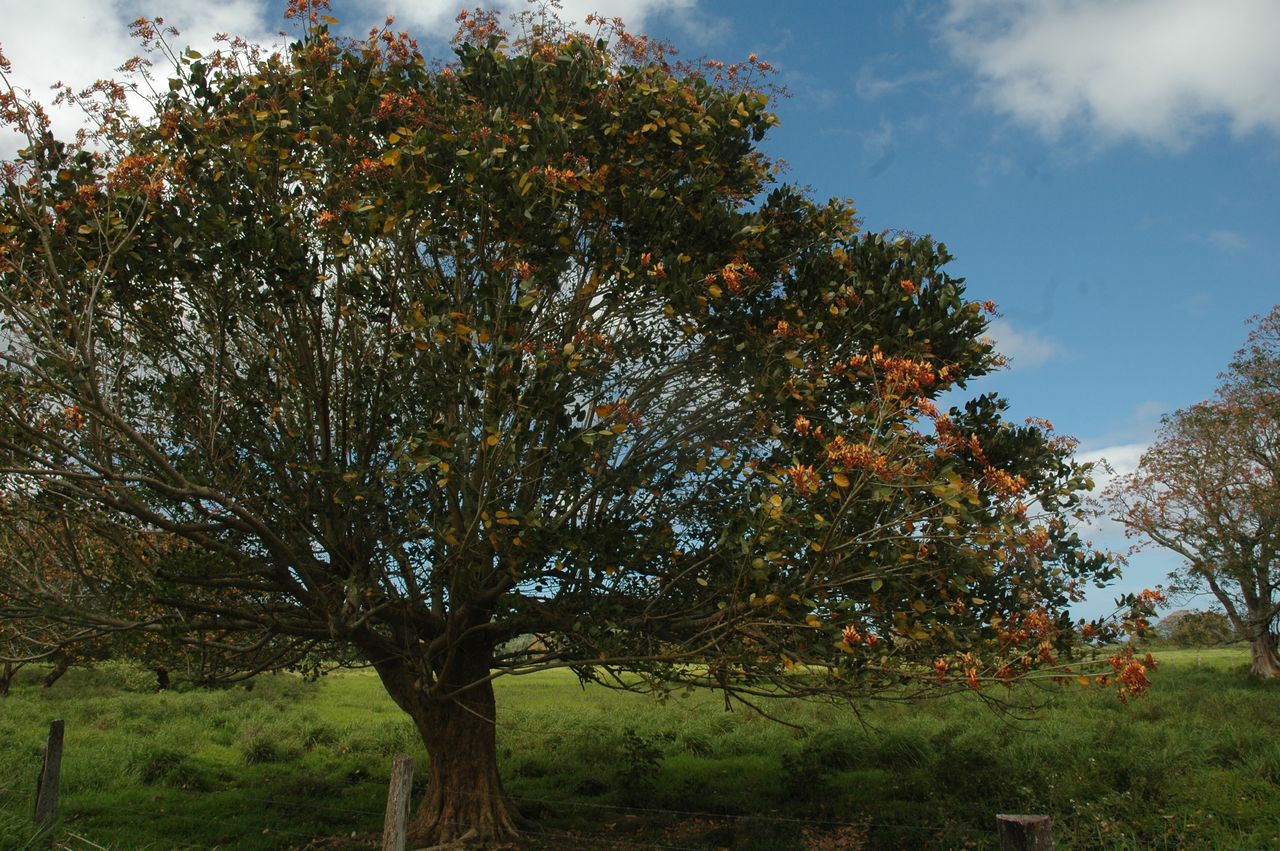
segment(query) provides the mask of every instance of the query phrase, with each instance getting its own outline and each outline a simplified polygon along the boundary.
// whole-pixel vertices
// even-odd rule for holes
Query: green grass
[[[1002,716],[968,694],[916,703],[879,702],[863,708],[861,723],[846,708],[788,702],[770,707],[800,730],[741,711],[726,713],[714,694],[656,699],[578,686],[571,673],[552,672],[499,681],[499,746],[507,788],[542,831],[556,835],[544,845],[602,847],[611,842],[745,849],[855,848],[860,834],[871,848],[991,848],[996,812],[1033,812],[1053,815],[1059,848],[1280,848],[1280,743],[1270,737],[1280,686],[1246,676],[1247,650],[1163,651],[1152,692],[1126,706],[1105,690],[1056,687],[1000,693],[1024,708]],[[347,672],[311,684],[283,674],[259,678],[256,688],[155,694],[122,690],[112,672],[75,671],[47,691],[26,671],[0,711],[0,796],[0,850],[26,848],[43,736],[52,717],[67,720],[59,842],[74,849],[276,849],[304,847],[313,837],[357,837],[345,846],[368,848],[380,824],[390,757],[402,750],[426,761],[411,724],[391,703],[372,674]]]

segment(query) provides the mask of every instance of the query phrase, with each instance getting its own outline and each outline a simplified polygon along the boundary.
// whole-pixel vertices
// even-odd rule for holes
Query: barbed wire
[[[521,836],[575,842],[580,847],[587,843],[597,846],[602,837],[597,835],[560,831],[534,826],[523,826],[520,831]],[[651,849],[655,851],[706,851],[706,846],[683,845],[611,836],[606,840],[610,846],[618,848]],[[134,815],[175,820],[187,823],[207,823],[207,818],[162,810],[146,811],[133,808]],[[272,827],[262,831],[261,835],[273,835],[299,838],[306,841],[307,846],[329,837],[317,836],[314,832]],[[112,846],[100,844],[78,833],[67,831],[65,835],[69,838],[101,851],[113,851]],[[183,843],[187,849],[217,849],[225,846],[221,844],[208,846]],[[371,814],[365,810],[354,810],[349,812]],[[64,842],[58,847],[75,849]],[[350,839],[359,840],[359,834],[353,834]]]
[[[850,828],[860,830],[929,832],[938,834],[961,832],[988,835],[997,832],[992,829],[953,824],[929,825],[796,817],[773,814],[746,814],[674,809],[509,795],[505,799],[516,804],[534,804],[551,808],[571,808],[627,814],[660,816],[669,821],[706,820],[712,822],[761,822],[827,829]],[[526,824],[521,827],[521,835],[566,840],[588,844],[606,841],[612,846],[661,851],[705,851],[707,845],[689,845],[583,832],[575,833]],[[369,818],[381,818],[385,811],[297,800],[284,800],[277,798],[258,798],[256,802],[269,806],[301,809],[331,814]],[[182,822],[208,824],[208,817],[186,814],[165,808],[143,809],[134,807],[135,815]],[[315,832],[273,826],[263,830],[264,835],[286,836],[314,842],[318,838]],[[452,795],[479,797],[492,797],[485,793],[465,789],[449,788]],[[81,835],[68,831],[67,835],[94,848],[106,848]]]
[[[967,833],[982,835],[994,834],[996,829],[955,824],[931,825],[880,822],[867,820],[853,821],[824,817],[787,816],[776,813],[742,813],[662,808],[568,799],[554,799],[507,793],[505,799],[517,805],[532,805],[553,810],[573,810],[650,816],[667,821],[701,819],[730,824],[757,823],[794,825],[828,830],[846,828],[892,832]],[[383,816],[385,811],[303,799],[284,800],[278,797],[254,799],[263,805],[371,820]],[[591,721],[549,728],[544,724],[525,726],[526,718],[518,718],[496,724],[503,731],[533,737],[568,737],[590,733],[594,726]],[[638,731],[633,727],[623,726],[623,732],[676,741],[682,731],[666,726]],[[609,836],[608,842],[639,848],[678,849],[700,847],[633,841]],[[531,835],[544,834],[552,838],[570,837],[578,841],[591,841],[591,834],[558,833],[536,826],[527,826],[524,832]],[[207,824],[207,818],[158,809],[153,816]],[[270,832],[279,835],[313,839],[315,834],[271,826]],[[489,796],[485,793],[465,788],[449,787],[449,793],[456,796]],[[408,724],[396,718],[390,725]],[[87,843],[93,843],[85,837],[77,837]],[[724,731],[707,730],[709,735]]]
[[[517,804],[535,804],[551,808],[572,808],[600,810],[637,814],[641,813],[714,820],[757,821],[786,824],[799,824],[831,828],[847,827],[892,830],[910,830],[934,832],[953,831],[994,834],[997,829],[953,824],[937,825],[926,825],[787,816],[775,814],[757,814],[686,810],[563,799],[551,799],[505,794],[504,799]],[[257,800],[262,804],[375,816],[382,816],[385,812],[356,808],[342,808],[302,801],[285,801],[277,799],[266,798]],[[493,795],[449,786],[448,790],[452,795],[489,798]]]
[[[996,833],[994,828],[981,828],[954,824],[928,825],[797,817],[772,814],[746,814],[674,809],[507,795],[506,800],[516,804],[534,804],[552,808],[576,808],[636,815],[640,814],[661,816],[670,821],[696,819],[718,822],[762,822],[830,829],[849,828],[860,830],[913,831],[939,834],[961,832],[987,835]],[[689,845],[586,832],[570,832],[526,824],[521,827],[520,835],[575,842],[584,848],[603,841],[615,847],[669,851],[705,851],[707,845]],[[277,798],[257,798],[257,802],[265,805],[308,810],[339,815],[381,818],[385,811],[297,800],[284,800]],[[191,823],[208,824],[208,817],[186,814],[165,808],[134,808],[134,815]],[[306,839],[308,844],[319,838],[315,832],[274,826],[264,829],[263,834]],[[474,797],[493,797],[485,793],[450,786],[450,794]],[[83,835],[68,831],[67,836],[96,849],[108,849]],[[189,848],[218,847],[188,845]]]

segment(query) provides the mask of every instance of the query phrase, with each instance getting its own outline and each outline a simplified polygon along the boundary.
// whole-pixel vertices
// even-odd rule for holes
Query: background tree
[[[1223,613],[1215,611],[1191,611],[1184,614],[1169,631],[1169,640],[1176,645],[1186,647],[1201,647],[1228,643],[1237,639],[1237,634],[1230,621]]]
[[[1252,644],[1252,672],[1265,677],[1280,677],[1280,660],[1276,653],[1275,620],[1280,611],[1277,587],[1280,582],[1280,307],[1255,320],[1246,345],[1236,354],[1213,400],[1200,403],[1165,417],[1152,447],[1142,456],[1137,471],[1115,482],[1108,495],[1115,518],[1126,525],[1126,532],[1179,554],[1186,562],[1172,577],[1175,591],[1210,592],[1222,606],[1233,627]]]
[[[1159,619],[1152,625],[1151,630],[1158,638],[1165,640],[1169,640],[1172,632],[1183,618],[1191,614],[1192,610],[1182,609],[1177,609],[1161,615]]]
[[[26,664],[40,660],[52,666],[43,683],[49,688],[72,667],[87,667],[112,659],[128,661],[152,669],[158,689],[168,688],[173,676],[204,686],[246,679],[261,671],[285,667],[315,674],[321,657],[334,667],[343,657],[327,644],[322,653],[306,643],[275,641],[253,646],[235,642],[217,622],[190,614],[197,597],[184,587],[182,610],[176,609],[168,602],[175,596],[165,577],[191,557],[192,548],[185,540],[166,533],[143,532],[134,524],[42,500],[9,499],[0,513],[0,556],[6,568],[0,583],[0,658],[10,676]],[[218,592],[218,602],[226,603],[226,592]]]
[[[51,518],[51,524],[43,527],[30,525],[13,498],[5,501],[0,529],[0,558],[5,566],[0,591],[0,695],[7,695],[13,676],[22,668],[36,661],[53,666],[44,679],[44,685],[49,688],[74,665],[89,665],[110,656],[114,636],[120,633],[107,627],[87,624],[77,617],[66,623],[59,618],[58,610],[100,609],[100,605],[86,605],[86,561],[73,562],[56,556],[70,548],[78,554],[90,547],[91,536],[68,535],[66,517]]]
[[[1065,607],[1084,581],[1106,581],[1115,570],[1072,531],[1088,472],[1044,423],[1010,424],[1002,401],[986,395],[944,414],[932,400],[995,366],[982,309],[946,271],[947,250],[928,238],[862,233],[847,202],[817,203],[781,184],[755,146],[776,120],[751,81],[765,65],[682,67],[663,48],[602,21],[590,36],[526,15],[510,38],[487,16],[466,17],[452,66],[430,65],[406,36],[382,31],[359,43],[339,43],[316,11],[302,13],[302,39],[279,55],[233,41],[214,57],[167,53],[174,70],[145,123],[130,118],[124,88],[105,84],[87,102],[97,123],[93,138],[67,144],[53,139],[41,112],[9,92],[0,108],[30,143],[5,170],[0,215],[0,317],[8,343],[0,383],[0,462],[7,488],[99,514],[148,542],[160,534],[186,543],[168,559],[121,559],[109,583],[165,607],[154,627],[180,642],[200,630],[259,662],[264,648],[347,648],[374,667],[394,701],[413,718],[431,758],[429,786],[413,830],[425,842],[508,834],[516,828],[495,767],[493,678],[558,665],[619,688],[715,687],[739,702],[795,694],[853,700],[892,688],[897,696],[1063,673],[1077,635]],[[529,632],[542,638],[536,651],[504,656],[494,649]],[[1138,688],[1144,666],[1128,657],[1115,662],[1121,681]],[[145,20],[137,29],[154,48],[169,48]]]
[[[80,666],[90,667],[95,662],[110,658],[110,641],[103,633],[77,625],[70,628],[48,618],[45,611],[12,604],[9,600],[0,601],[0,686],[0,696],[7,696],[11,684],[18,671],[32,663],[48,664],[52,667],[43,677],[43,687],[50,688],[73,667]]]

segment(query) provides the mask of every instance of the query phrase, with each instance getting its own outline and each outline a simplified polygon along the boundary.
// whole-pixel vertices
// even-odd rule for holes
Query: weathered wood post
[[[401,754],[394,757],[385,814],[381,851],[405,851],[407,826],[410,809],[413,768],[411,756]]]
[[[997,821],[999,841],[1001,851],[1055,851],[1051,818],[1046,815],[1011,815],[997,814]]]
[[[38,779],[35,813],[35,821],[38,839],[47,847],[53,847],[53,828],[56,820],[60,780],[60,766],[63,748],[64,730],[64,720],[58,719],[51,722],[49,736],[45,747],[42,768]]]

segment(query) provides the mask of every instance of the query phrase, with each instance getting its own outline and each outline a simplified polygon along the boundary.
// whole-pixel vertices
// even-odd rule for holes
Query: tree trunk
[[[426,795],[410,824],[409,833],[418,843],[439,844],[466,838],[488,840],[509,837],[516,833],[515,814],[506,796],[498,773],[494,716],[495,703],[491,684],[485,683],[460,695],[454,700],[429,702],[414,719],[427,749],[430,762]]]
[[[1264,631],[1251,640],[1252,662],[1252,673],[1263,678],[1273,678],[1280,677],[1280,658],[1277,654],[1276,645],[1276,636],[1270,632]]]
[[[470,840],[483,841],[509,839],[517,835],[517,812],[502,788],[497,762],[494,691],[490,682],[474,685],[449,697],[443,696],[483,679],[489,675],[490,648],[474,642],[460,642],[443,670],[437,673],[438,695],[424,689],[404,658],[374,664],[390,695],[413,719],[429,756],[427,794],[409,823],[409,837],[419,848]]]
[[[169,673],[164,666],[155,666],[153,669],[157,679],[157,690],[164,691],[170,687],[171,681]]]
[[[17,669],[13,662],[4,662],[2,671],[0,669],[0,697],[8,697],[10,690],[10,686]]]
[[[54,667],[46,677],[43,684],[45,688],[49,688],[67,672],[70,666],[70,658],[60,655],[55,658]]]

